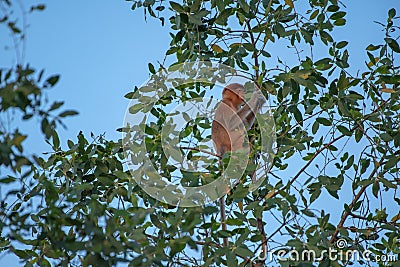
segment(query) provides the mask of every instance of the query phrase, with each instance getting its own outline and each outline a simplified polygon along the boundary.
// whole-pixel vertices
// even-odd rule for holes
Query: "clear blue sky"
[[[63,140],[75,138],[80,129],[89,135],[92,130],[96,135],[106,132],[106,136],[115,139],[121,135],[114,130],[122,125],[124,113],[129,102],[123,96],[135,86],[141,85],[148,77],[148,62],[162,61],[169,44],[169,37],[167,28],[162,28],[160,22],[150,18],[145,22],[142,9],[134,12],[130,9],[131,3],[122,0],[118,1],[84,1],[71,0],[67,1],[45,1],[46,7],[45,11],[35,13],[29,17],[26,57],[25,62],[38,69],[45,68],[47,74],[61,74],[61,78],[57,86],[48,93],[50,100],[65,100],[65,108],[78,110],[80,115],[66,120],[68,131],[59,133]],[[0,53],[0,66],[10,66],[15,62],[13,50],[8,52],[3,58],[3,49]],[[26,127],[33,127],[32,132],[40,134],[36,123],[32,123]],[[9,45],[11,40],[2,37]],[[38,144],[32,144],[36,149]]]
[[[123,0],[106,1],[102,0],[70,0],[66,1],[40,1],[46,4],[46,11],[38,12],[29,17],[29,24],[25,62],[38,69],[45,68],[48,75],[57,73],[62,75],[58,84],[49,94],[50,100],[65,100],[65,108],[78,110],[80,115],[66,119],[68,130],[60,133],[61,141],[65,144],[67,139],[74,139],[81,129],[88,135],[93,131],[96,135],[105,132],[108,139],[117,139],[121,135],[114,130],[122,125],[124,113],[129,101],[122,97],[135,86],[141,85],[148,77],[147,62],[163,61],[165,52],[169,46],[169,28],[161,26],[160,21],[150,18],[145,22],[142,10],[131,11],[130,7],[131,3]],[[400,2],[396,0],[359,0],[357,1],[345,1],[347,6],[347,25],[335,32],[336,40],[349,40],[350,60],[354,65],[353,69],[363,68],[366,57],[363,51],[365,47],[382,39],[383,33],[374,21],[385,21],[389,8],[395,7],[400,14]],[[37,123],[27,123],[25,131],[31,134],[27,148],[35,153],[41,153],[50,149],[43,143],[38,143],[40,132]],[[15,61],[12,51],[4,52],[3,47],[6,43],[10,44],[10,39],[4,36],[4,31],[0,29],[0,67],[11,66]],[[0,260],[1,266],[20,266],[15,257],[7,256]],[[283,46],[281,50],[273,53],[288,53]]]

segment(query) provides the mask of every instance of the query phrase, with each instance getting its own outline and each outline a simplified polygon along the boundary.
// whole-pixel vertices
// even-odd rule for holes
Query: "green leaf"
[[[334,23],[334,25],[339,26],[344,26],[346,24],[346,20],[344,19],[337,19]]]
[[[341,125],[338,125],[337,128],[343,135],[350,136],[352,135],[352,133],[348,128]]]
[[[346,14],[346,12],[342,11],[338,11],[340,12],[337,12],[333,14],[332,14],[330,18],[333,20],[337,20],[343,18]]]
[[[300,111],[297,107],[298,106],[293,105],[289,107],[289,111],[293,113],[295,120],[301,125],[303,125],[303,119],[302,115]]]
[[[321,124],[325,126],[331,126],[332,124],[333,123],[329,120],[325,118],[321,117],[317,118],[316,121],[317,121]]]
[[[45,81],[44,86],[45,87],[50,87],[48,86],[52,87],[59,81],[60,75],[55,75],[50,77]]]
[[[365,97],[360,94],[354,91],[349,91],[349,93],[344,97],[347,98],[348,98],[356,100],[363,100],[364,98]]]
[[[98,181],[102,184],[106,186],[113,186],[114,184],[113,178],[116,178],[111,175],[101,175],[98,177]]]
[[[373,195],[377,198],[378,198],[379,188],[380,190],[379,181],[374,181],[372,188]]]
[[[202,0],[195,0],[191,2],[190,8],[190,12],[195,12],[199,11],[200,7],[202,3]]]
[[[57,101],[53,103],[49,110],[50,111],[56,110],[57,109],[63,105],[64,103],[63,101],[57,102]]]
[[[318,132],[319,126],[320,125],[318,121],[315,121],[312,126],[312,133],[315,134],[316,134],[317,130]]]
[[[346,170],[348,169],[353,165],[354,161],[354,155],[351,155],[347,161],[347,163],[345,167],[343,168]]]
[[[280,37],[283,37],[285,34],[285,28],[281,25],[283,24],[277,23],[276,23],[273,28],[275,33]]]
[[[348,42],[346,41],[342,41],[338,43],[337,42],[336,47],[337,49],[341,49],[347,46],[348,44]]]
[[[247,188],[242,187],[238,187],[238,188],[234,190],[233,194],[231,195],[233,199],[240,200],[241,200],[249,194],[249,192]]]
[[[305,215],[309,217],[317,217],[315,215],[311,210],[307,209],[304,209],[300,211]]]
[[[314,202],[320,195],[321,193],[320,183],[318,183],[319,185],[319,187],[315,188],[312,192],[310,198],[310,203]]]
[[[185,11],[183,7],[183,6],[178,3],[171,1],[170,0],[170,4],[173,10],[177,11],[179,13],[185,13]]]
[[[336,12],[340,9],[338,5],[331,5],[326,9],[330,12]]]
[[[234,13],[234,9],[232,8],[226,8],[228,9],[224,9],[218,16],[215,21],[216,24],[222,25],[226,25],[227,23],[228,18]]]
[[[253,256],[253,252],[251,251],[246,247],[245,248],[243,244],[242,246],[237,247],[235,250],[236,254],[238,255],[246,258],[251,257]]]
[[[144,108],[144,105],[140,103],[138,103],[134,105],[130,107],[129,106],[129,111],[131,114],[135,114],[140,111]]]
[[[20,28],[16,26],[17,25],[13,22],[8,22],[8,24],[7,25],[10,30],[15,34],[20,34],[22,32]]]
[[[172,257],[176,254],[180,252],[186,247],[187,241],[186,241],[182,239],[178,239],[176,240],[172,240],[169,242],[170,248],[171,246],[170,256]]]
[[[67,144],[70,150],[71,149],[75,146],[74,145],[73,141],[69,140],[68,139]]]
[[[228,218],[226,221],[226,224],[229,225],[240,226],[244,224],[245,223],[241,220],[232,218]]]
[[[243,46],[246,50],[251,52],[255,50],[255,48],[253,44],[249,43],[244,43],[242,44]]]
[[[389,142],[393,140],[392,136],[387,133],[382,133],[380,136],[383,141],[385,142]]]
[[[333,66],[332,61],[330,58],[326,58],[319,60],[314,63],[315,67],[319,70],[325,70],[329,69]]]
[[[153,64],[152,63],[148,63],[148,65],[149,71],[153,74],[157,73],[156,72]]]
[[[80,114],[76,111],[72,110],[67,110],[63,112],[58,115],[60,117],[74,116]]]
[[[134,94],[134,92],[130,92],[128,93],[124,96],[124,97],[128,99],[132,99]]]
[[[387,84],[395,84],[400,82],[400,75],[381,75],[380,78],[381,82],[385,82]]]
[[[389,10],[388,13],[389,20],[393,19],[396,15],[396,10],[393,8]]]
[[[36,10],[41,11],[43,11],[45,9],[45,5],[41,4],[38,5],[34,6],[33,5],[30,9],[30,12],[32,12]]]
[[[333,42],[333,37],[332,39],[331,35],[324,31],[323,31],[318,32],[320,33],[321,39],[324,42]]]
[[[319,14],[319,10],[317,9],[315,10],[314,10],[310,16],[310,20],[311,20],[315,19],[318,15]]]
[[[13,177],[9,176],[8,177],[0,179],[0,185],[1,183],[3,184],[7,184],[15,182],[17,180]]]
[[[392,50],[397,53],[400,53],[400,49],[399,45],[395,39],[387,37],[389,38],[385,38],[386,43],[387,43]]]
[[[50,126],[47,118],[44,118],[41,123],[41,128],[42,134],[43,132],[46,136],[46,138],[49,138],[51,133],[51,128]]]
[[[30,257],[27,252],[23,250],[13,249],[12,248],[12,252],[21,259],[28,259]]]
[[[245,0],[238,0],[238,3],[241,8],[242,8],[245,13],[249,13],[250,9],[250,7]]]
[[[21,144],[27,137],[27,135],[16,134],[13,139],[13,142],[12,143],[16,146],[21,146]]]
[[[193,14],[195,15],[189,15],[189,22],[190,22],[196,25],[201,25],[203,24],[201,18],[203,17],[198,14]]]
[[[332,190],[327,188],[327,192],[332,196],[337,199],[339,199],[338,191],[336,190]]]
[[[365,49],[369,51],[374,51],[380,48],[382,46],[380,45],[376,46],[371,44]]]
[[[355,134],[355,139],[357,143],[360,141],[363,136],[363,131],[358,128],[357,127]]]
[[[60,146],[60,141],[58,135],[56,131],[53,131],[52,135],[53,147],[54,149],[58,149]]]

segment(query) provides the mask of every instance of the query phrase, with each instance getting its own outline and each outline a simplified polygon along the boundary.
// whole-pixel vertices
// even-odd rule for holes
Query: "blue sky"
[[[77,133],[82,130],[88,135],[92,130],[96,135],[106,132],[106,136],[115,139],[121,135],[114,130],[122,125],[123,118],[128,102],[123,96],[137,85],[141,85],[148,77],[148,62],[162,61],[169,44],[169,36],[166,28],[162,28],[158,20],[150,19],[145,22],[142,9],[134,12],[130,8],[131,3],[123,1],[73,1],[47,1],[45,12],[37,12],[29,17],[29,24],[25,62],[38,69],[45,68],[47,74],[61,74],[61,78],[57,86],[48,93],[50,100],[62,100],[66,101],[65,108],[78,110],[80,115],[66,120],[68,131],[60,133],[60,137],[65,141],[76,137]],[[0,62],[0,66],[11,66],[15,61],[14,54],[11,50]],[[38,133],[37,124],[33,123],[28,126],[34,133]],[[40,149],[36,140],[33,146]],[[1,50],[0,55],[5,52]]]
[[[65,144],[67,139],[74,139],[80,130],[88,135],[92,132],[97,135],[105,132],[108,139],[117,139],[121,135],[114,130],[121,126],[128,102],[123,96],[135,86],[141,85],[148,77],[147,63],[162,62],[170,41],[169,27],[161,27],[160,21],[150,18],[144,21],[143,10],[132,11],[130,7],[131,3],[122,0],[114,1],[84,0],[86,1],[70,0],[68,1],[44,1],[47,9],[43,12],[37,12],[28,18],[29,24],[25,62],[38,69],[45,68],[47,75],[61,74],[61,78],[57,86],[48,93],[50,100],[62,100],[66,102],[65,108],[74,109],[80,112],[79,116],[69,118],[65,121],[69,129],[60,131],[61,142]],[[366,57],[363,50],[371,43],[381,41],[384,33],[374,21],[385,21],[388,9],[400,7],[399,0],[360,0],[358,1],[347,1],[347,26],[338,29],[334,35],[336,39],[349,41],[350,62],[354,63],[352,70],[363,68]],[[40,143],[40,130],[36,122],[26,123],[25,131],[31,134],[27,141],[29,151],[38,154],[51,150],[44,142]],[[14,52],[0,49],[0,67],[11,66],[15,61]],[[9,256],[0,259],[1,266],[20,266],[16,258]],[[0,47],[10,43],[10,39],[4,37],[4,30],[0,30]],[[273,51],[277,53],[288,54],[283,46],[281,51]]]

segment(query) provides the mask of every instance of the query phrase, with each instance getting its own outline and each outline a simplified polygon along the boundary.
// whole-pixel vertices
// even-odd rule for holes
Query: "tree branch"
[[[358,201],[364,193],[365,191],[371,184],[365,184],[367,185],[362,186],[360,190],[354,198],[348,207],[348,211],[346,211],[342,214],[341,219],[334,232],[329,242],[331,245],[337,238],[337,236],[339,232],[340,228],[342,228],[347,218],[351,213],[352,210],[354,206]],[[369,180],[373,178],[373,177],[376,173],[378,169],[381,165],[384,159],[384,155],[378,163],[376,163],[374,168],[367,180]]]

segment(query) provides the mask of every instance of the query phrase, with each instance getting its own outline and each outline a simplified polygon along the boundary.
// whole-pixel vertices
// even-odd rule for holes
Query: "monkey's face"
[[[223,93],[223,97],[225,98],[229,98],[234,106],[240,106],[244,104],[244,97],[245,93],[243,88],[241,87],[237,87],[235,88],[225,88]]]
[[[245,94],[243,89],[241,88],[236,88],[233,92],[236,98],[232,101],[234,102],[236,106],[240,106],[244,104],[244,94]]]

